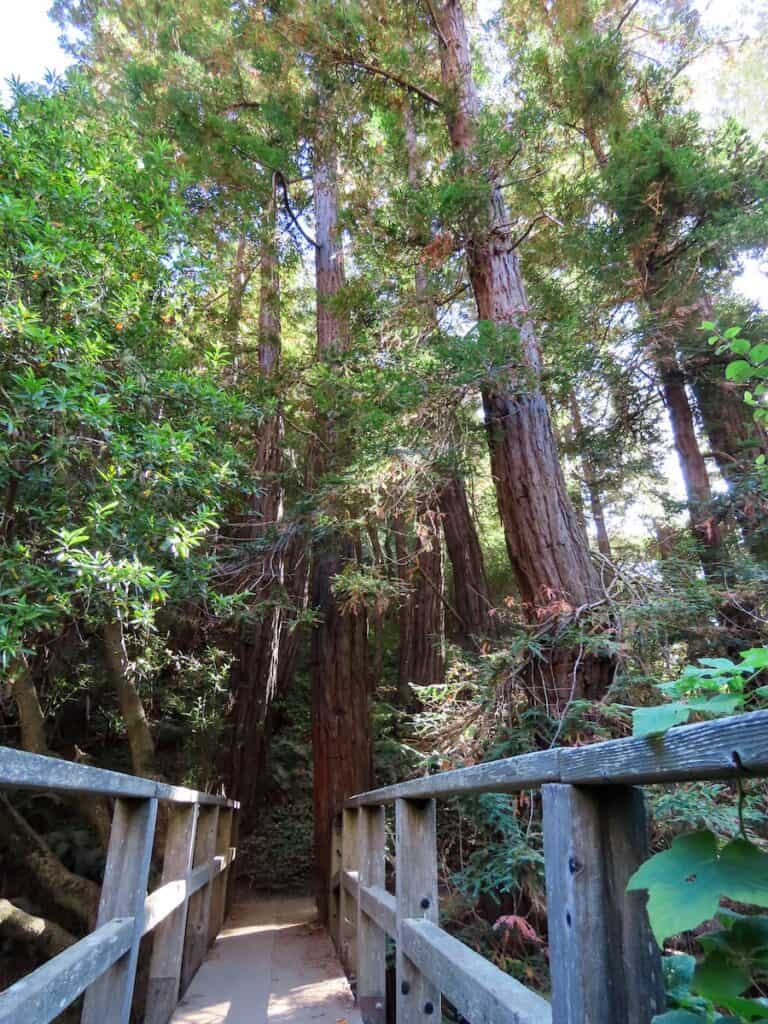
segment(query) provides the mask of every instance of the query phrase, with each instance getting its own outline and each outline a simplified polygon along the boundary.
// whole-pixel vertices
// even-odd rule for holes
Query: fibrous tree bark
[[[448,556],[451,562],[453,578],[453,602],[456,633],[462,646],[469,650],[477,650],[483,638],[494,636],[498,631],[488,586],[482,550],[463,479],[454,473],[441,486],[438,493],[438,503]]]
[[[333,821],[348,796],[368,788],[372,779],[366,618],[364,609],[344,607],[334,591],[334,579],[343,572],[344,567],[358,558],[354,539],[337,526],[331,526],[313,556],[310,600],[321,618],[312,635],[312,733],[317,895],[321,918],[327,917],[327,897],[331,864],[331,838]],[[313,176],[316,242],[315,255],[317,310],[317,358],[332,371],[349,345],[349,328],[345,317],[335,304],[346,282],[338,216],[338,175],[336,146],[320,132],[315,142],[315,159]],[[331,410],[321,415],[317,430],[322,443],[315,451],[313,473],[316,482],[322,478],[338,456],[338,421]]]
[[[105,623],[103,627],[104,650],[106,663],[118,700],[129,743],[133,771],[137,776],[151,777],[156,776],[155,755],[155,747],[143,702],[130,672],[130,667],[126,651],[122,623],[118,620],[114,619]]]
[[[398,681],[398,694],[401,705],[407,707],[414,702],[411,686],[436,686],[443,682],[445,665],[443,647],[444,625],[442,550],[440,516],[435,503],[422,500],[416,514],[415,525],[415,536],[413,546],[409,552],[408,533],[403,539],[401,546],[406,562],[404,578],[410,590],[403,607],[407,621],[400,639]]]
[[[252,803],[263,771],[269,731],[270,710],[277,688],[284,636],[282,612],[279,601],[285,583],[286,547],[280,535],[283,512],[282,456],[283,416],[276,389],[281,357],[280,275],[278,254],[275,185],[273,181],[270,199],[264,210],[264,223],[259,255],[260,279],[260,299],[258,329],[258,357],[260,378],[273,386],[274,407],[259,424],[253,465],[254,485],[243,535],[248,550],[248,572],[255,610],[241,625],[233,677],[235,700],[230,782],[232,795],[247,809]],[[242,257],[238,246],[232,289],[243,284]],[[241,294],[239,300],[230,299],[230,312],[237,311],[238,320],[229,326],[236,332],[242,310]]]
[[[573,609],[596,602],[601,597],[599,577],[592,562],[588,542],[569,499],[554,440],[548,408],[539,385],[541,359],[534,328],[528,314],[528,304],[508,212],[497,180],[491,180],[485,213],[469,226],[465,241],[469,274],[479,317],[509,344],[509,366],[484,383],[481,390],[494,484],[509,556],[528,619],[534,621],[548,616],[551,609]],[[487,169],[477,166],[475,147],[480,107],[471,67],[469,44],[461,0],[447,0],[438,7],[430,5],[436,19],[449,134],[456,163],[463,174],[488,181]],[[556,656],[551,663],[551,689],[559,705],[578,695],[601,696],[610,678],[601,658],[580,658],[575,650],[570,657]]]
[[[46,959],[54,957],[78,941],[73,935],[55,922],[27,912],[6,899],[0,899],[0,935],[6,936],[28,945],[35,946]]]

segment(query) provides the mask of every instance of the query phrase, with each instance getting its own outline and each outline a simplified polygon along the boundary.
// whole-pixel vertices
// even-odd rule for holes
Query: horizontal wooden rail
[[[725,719],[678,727],[659,737],[625,738],[585,746],[530,753],[411,780],[351,797],[345,804],[349,808],[392,803],[399,798],[428,799],[492,792],[514,792],[538,788],[547,783],[641,785],[668,782],[728,780],[743,775],[768,775],[768,710]]]
[[[222,923],[228,871],[237,853],[229,844],[231,817],[240,805],[223,797],[11,749],[0,747],[0,787],[85,793],[114,798],[115,807],[96,930],[0,994],[0,1024],[16,1024],[23,1019],[32,1024],[48,1024],[84,992],[83,1024],[129,1024],[139,941],[160,925],[153,955],[144,1024],[167,1024],[182,992],[182,961],[191,977]],[[177,808],[167,832],[163,885],[146,895],[158,800]],[[210,913],[210,892],[216,887],[217,898],[213,918]],[[190,900],[195,906],[195,924],[187,923]],[[193,851],[210,849],[210,854],[196,859]],[[204,814],[206,831],[198,835],[198,824]],[[227,815],[217,832],[218,815]]]
[[[642,790],[639,785],[768,776],[768,710],[671,729],[661,737],[626,738],[577,748],[556,748],[419,778],[351,797],[335,832],[333,849],[345,851],[331,885],[331,903],[340,954],[355,950],[352,966],[364,986],[359,1002],[364,1024],[384,1024],[383,936],[394,938],[397,951],[397,1024],[420,1024],[440,1019],[440,999],[443,994],[469,1024],[644,1024],[665,1005],[659,953],[649,929],[643,894],[626,892],[627,880],[649,852]],[[440,928],[437,915],[435,799],[487,792],[511,792],[542,788],[552,1003],[530,990]],[[396,804],[396,897],[384,889],[383,804]],[[345,896],[356,904],[356,914],[346,910]],[[355,920],[357,936],[348,934]]]

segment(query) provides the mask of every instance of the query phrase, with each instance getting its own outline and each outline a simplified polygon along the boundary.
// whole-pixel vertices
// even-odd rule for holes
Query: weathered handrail
[[[423,1024],[440,1019],[440,998],[443,993],[470,1024],[646,1024],[664,1006],[660,956],[647,922],[644,895],[626,892],[626,881],[649,853],[643,794],[637,785],[768,776],[768,710],[671,729],[664,736],[620,739],[576,748],[557,748],[427,776],[351,797],[336,826],[332,849],[334,872],[330,896],[330,925],[340,956],[357,976],[357,997],[365,1024],[385,1024],[385,942],[388,934],[397,945],[397,1024]],[[488,792],[515,792],[542,789],[545,867],[552,994],[550,1004],[438,927],[435,801],[440,798]],[[395,803],[396,895],[386,892],[384,881],[384,805]]]
[[[85,992],[82,1024],[129,1024],[141,937],[155,931],[144,1020],[146,1024],[165,1024],[222,926],[225,911],[228,870],[237,852],[230,844],[238,804],[223,797],[0,746],[0,787],[83,793],[115,798],[115,805],[95,931],[0,993],[0,1024],[47,1024]],[[161,886],[147,895],[147,888],[159,800],[170,804]]]

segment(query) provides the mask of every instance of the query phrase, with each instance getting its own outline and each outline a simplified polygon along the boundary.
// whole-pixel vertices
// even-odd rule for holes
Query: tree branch
[[[72,946],[77,940],[72,934],[53,921],[27,913],[6,899],[0,899],[0,934],[34,946],[42,952],[46,959],[50,959]]]
[[[305,232],[298,219],[291,209],[286,178],[281,171],[275,171],[275,179],[280,184],[284,199],[284,208],[293,223],[307,242],[317,250],[319,244]]]
[[[333,59],[335,63],[352,67],[365,71],[373,75],[381,77],[397,85],[404,90],[418,96],[425,101],[438,108],[442,105],[436,96],[419,86],[405,79],[399,75],[378,65],[367,62],[343,53],[333,53]]]

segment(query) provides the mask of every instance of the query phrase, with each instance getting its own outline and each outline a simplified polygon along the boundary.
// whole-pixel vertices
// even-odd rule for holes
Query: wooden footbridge
[[[237,905],[219,938],[227,904],[227,882],[235,852],[230,845],[237,805],[218,797],[0,747],[0,787],[97,794],[114,798],[114,816],[95,931],[0,994],[0,1024],[47,1024],[83,995],[82,1024],[127,1024],[131,1018],[149,1024],[358,1024],[383,1024],[387,1019],[385,972],[388,935],[396,946],[396,1024],[439,1024],[443,999],[469,1024],[647,1024],[664,1005],[659,953],[648,930],[642,894],[625,892],[627,879],[647,854],[648,842],[641,785],[768,776],[768,711],[672,729],[664,737],[616,740],[589,746],[537,752],[418,779],[350,798],[334,834],[329,931],[357,989],[354,1006],[325,931],[312,922],[307,903],[277,901]],[[440,928],[436,847],[436,799],[487,792],[511,792],[542,789],[552,1000],[528,989]],[[158,887],[147,895],[159,801],[168,805],[163,872]],[[133,1007],[141,938],[154,933],[143,1008]],[[388,891],[385,874],[386,806],[395,804],[395,892]]]

